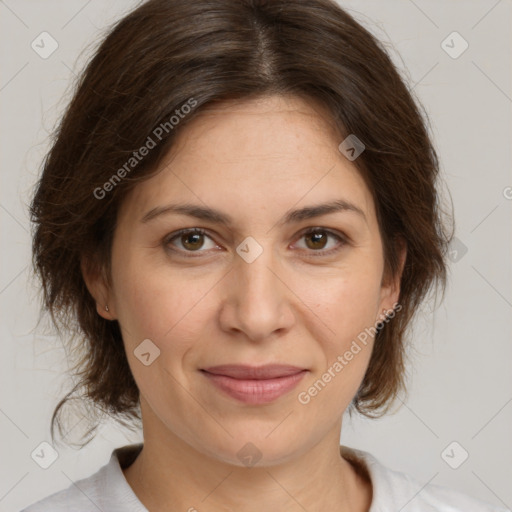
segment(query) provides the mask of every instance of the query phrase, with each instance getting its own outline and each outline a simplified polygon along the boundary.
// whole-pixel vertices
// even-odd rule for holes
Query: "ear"
[[[82,258],[81,263],[81,270],[84,281],[89,292],[95,301],[98,314],[102,317],[108,320],[113,320],[116,318],[115,305],[108,281],[103,268],[98,265],[97,263],[86,258]],[[108,305],[109,311],[104,308]]]
[[[395,276],[385,275],[381,284],[380,305],[378,312],[378,320],[382,320],[383,311],[389,311],[393,309],[396,303],[398,303],[400,292],[400,285],[407,254],[407,245],[405,241],[401,236],[395,240],[397,246],[399,265],[398,270]]]

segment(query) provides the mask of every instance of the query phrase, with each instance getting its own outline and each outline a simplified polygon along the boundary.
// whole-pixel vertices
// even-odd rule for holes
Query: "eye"
[[[164,242],[166,246],[173,243],[176,240],[182,247],[178,247],[178,251],[187,252],[205,252],[198,250],[204,247],[204,237],[211,239],[203,229],[197,228],[192,228],[190,229],[185,229],[181,230],[172,236],[167,238]]]
[[[300,240],[306,240],[306,249],[310,249],[313,253],[319,253],[313,256],[320,256],[330,254],[338,251],[347,243],[344,237],[332,231],[319,227],[315,227],[301,234]],[[338,244],[333,247],[327,249],[329,238],[337,240]]]
[[[193,253],[207,252],[207,249],[218,247],[213,241],[206,231],[200,228],[184,229],[170,235],[164,239],[164,246],[170,250],[175,252],[182,253],[186,256],[195,256]],[[346,239],[341,235],[329,230],[319,227],[309,229],[301,234],[299,240],[306,239],[306,245],[305,250],[309,249],[313,256],[323,256],[337,252],[347,243]],[[329,239],[335,239],[338,243],[331,248],[325,249],[329,244]],[[205,238],[209,239],[212,245],[211,247],[205,247]]]

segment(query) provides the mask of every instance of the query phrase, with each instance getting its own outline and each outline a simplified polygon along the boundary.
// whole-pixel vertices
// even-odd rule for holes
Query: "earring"
[[[105,309],[108,313],[109,310],[108,305],[106,305],[105,308]]]

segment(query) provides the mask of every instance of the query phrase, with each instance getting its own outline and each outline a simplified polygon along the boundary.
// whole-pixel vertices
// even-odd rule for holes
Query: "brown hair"
[[[33,224],[33,265],[42,282],[43,303],[59,333],[61,325],[70,335],[67,345],[76,362],[72,372],[80,379],[56,407],[51,420],[52,439],[56,423],[62,437],[61,407],[76,396],[80,402],[92,405],[88,415],[101,410],[129,428],[140,421],[139,392],[128,365],[118,321],[107,321],[97,314],[95,302],[84,284],[81,262],[110,281],[110,252],[118,208],[129,190],[156,172],[158,164],[171,147],[177,133],[208,104],[233,99],[247,99],[269,94],[296,95],[315,100],[327,108],[342,137],[353,134],[365,144],[365,151],[354,161],[373,195],[384,248],[386,277],[397,275],[399,268],[397,239],[406,240],[407,256],[401,280],[400,311],[393,320],[379,327],[368,369],[350,408],[373,418],[384,413],[404,386],[405,334],[414,314],[435,283],[446,286],[446,250],[452,234],[447,235],[436,190],[438,159],[427,131],[427,117],[413,97],[380,42],[332,0],[149,0],[119,21],[108,34],[78,80],[72,100],[58,127],[30,208]],[[155,148],[123,174],[118,172],[163,122],[167,127]],[[170,129],[168,120],[193,97],[197,106]],[[121,177],[113,186],[103,187],[116,174]],[[109,193],[94,194],[101,188]]]

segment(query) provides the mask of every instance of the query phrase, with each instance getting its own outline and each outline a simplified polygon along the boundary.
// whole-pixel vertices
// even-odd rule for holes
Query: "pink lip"
[[[272,402],[295,387],[308,370],[290,365],[267,365],[258,367],[241,365],[221,365],[200,370],[216,386],[231,397],[248,404],[262,404]]]

